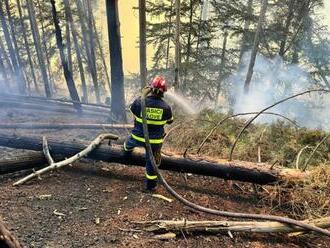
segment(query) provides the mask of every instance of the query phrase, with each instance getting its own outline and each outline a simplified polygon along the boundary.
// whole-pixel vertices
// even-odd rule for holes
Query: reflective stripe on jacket
[[[152,144],[162,144],[164,135],[165,134],[164,129],[164,125],[172,123],[173,121],[172,111],[171,108],[161,97],[153,96],[146,96],[146,111],[148,128],[149,132],[150,142]],[[134,123],[134,127],[132,131],[132,137],[137,140],[141,142],[145,142],[143,131],[142,121],[141,106],[141,98],[139,97],[131,104],[130,109],[133,114],[135,119]]]

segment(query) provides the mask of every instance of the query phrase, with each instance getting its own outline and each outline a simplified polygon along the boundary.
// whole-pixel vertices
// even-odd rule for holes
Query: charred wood
[[[257,184],[272,184],[286,181],[290,181],[302,179],[309,174],[292,169],[275,168],[271,169],[266,163],[261,165],[253,163],[238,161],[232,161],[229,163],[225,161],[213,161],[197,160],[197,158],[185,158],[174,156],[162,155],[162,163],[159,168],[164,170],[168,170],[178,172],[189,173],[206,176],[221,178],[228,180],[236,180],[245,182],[249,182]],[[128,165],[145,166],[145,158],[144,154],[135,152],[128,156],[120,147],[103,146],[97,148],[87,156],[87,158],[109,162],[124,164]],[[28,137],[22,137],[0,134],[0,146],[38,151],[42,151],[42,138]],[[61,142],[49,139],[48,143],[53,156],[71,156],[86,148],[86,144],[79,142]]]

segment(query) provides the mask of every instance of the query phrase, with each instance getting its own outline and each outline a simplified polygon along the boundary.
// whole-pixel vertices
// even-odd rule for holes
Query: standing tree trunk
[[[146,86],[147,82],[147,73],[146,44],[146,1],[144,0],[139,0],[139,42],[140,48],[139,46],[140,58],[140,88],[142,89]]]
[[[66,42],[67,54],[68,64],[68,68],[73,74],[73,65],[72,58],[71,45],[71,41],[70,26],[69,21],[67,15],[66,16]]]
[[[4,61],[2,62],[6,62],[8,66],[8,69],[12,75],[14,72],[12,64],[8,55],[6,52],[5,46],[1,38],[1,35],[0,37],[0,49],[2,53]]]
[[[100,103],[101,101],[100,95],[100,91],[97,74],[97,66],[94,47],[95,45],[95,41],[94,43],[95,38],[93,28],[93,16],[91,4],[90,0],[86,0],[87,2],[87,6],[88,26],[88,34],[90,47],[90,61],[92,69],[91,73],[92,75],[93,82],[96,98],[97,103]]]
[[[193,0],[190,0],[190,4],[189,21],[189,31],[187,41],[187,50],[186,63],[188,66],[191,54],[192,46],[192,41],[193,23],[193,16],[194,12],[193,7]],[[187,73],[187,69],[186,67],[185,74],[186,75]]]
[[[83,48],[81,51],[85,50],[86,54],[86,60],[88,68],[89,73],[92,75],[92,69],[90,61],[90,52],[89,45],[87,39],[87,29],[84,20],[84,15],[83,17],[84,10],[82,5],[81,0],[76,0],[77,10],[79,18],[80,25],[82,33],[82,38],[84,46],[84,50]],[[88,102],[88,94],[86,99],[86,102]]]
[[[49,79],[47,73],[46,67],[45,65],[44,54],[43,54],[40,42],[40,36],[37,25],[35,14],[34,4],[31,0],[27,0],[27,3],[29,18],[32,31],[35,47],[37,54],[39,64],[41,71],[42,76],[44,83],[46,96],[49,98],[52,96],[50,86]]]
[[[180,71],[181,57],[180,50],[181,52],[180,37],[180,8],[181,10],[180,4],[180,0],[175,0],[176,18],[176,22],[175,41],[175,69],[174,86],[177,91],[180,87]]]
[[[24,88],[23,84],[25,85],[22,72],[20,68],[17,60],[15,51],[13,46],[8,27],[6,21],[3,9],[2,2],[1,0],[0,5],[0,16],[2,28],[5,38],[13,68],[14,68],[14,76],[16,80],[15,80],[18,86],[20,93],[24,93],[24,92],[25,86]]]
[[[188,74],[188,69],[191,55],[192,47],[192,39],[193,27],[193,23],[194,5],[193,0],[190,0],[189,7],[189,29],[187,41],[187,51],[185,63],[183,80],[184,84],[186,82],[186,78]]]
[[[250,26],[251,18],[253,14],[253,0],[248,0],[247,10],[245,19],[243,35],[241,43],[241,47],[239,57],[239,65],[241,65],[242,61],[241,61],[244,54],[248,49],[248,33],[247,35]]]
[[[298,44],[294,43],[296,44],[293,44],[293,51],[291,63],[294,64],[298,64],[299,62]]]
[[[11,34],[12,38],[13,45],[14,45],[17,62],[19,73],[19,79],[20,81],[18,86],[19,88],[19,92],[23,94],[25,93],[26,89],[26,80],[24,76],[25,73],[24,72],[23,64],[20,56],[19,51],[18,45],[16,37],[15,27],[10,10],[9,1],[10,0],[5,0],[5,4],[8,20],[10,27]]]
[[[66,57],[65,59],[64,49],[61,30],[59,24],[56,7],[55,0],[51,0],[52,8],[52,13],[55,30],[56,40],[57,46],[59,50],[60,54],[60,57],[67,85],[71,98],[74,102],[75,107],[79,113],[82,111],[79,97],[74,81],[72,74],[68,67],[68,63]]]
[[[88,31],[84,21],[85,20],[85,16],[82,14],[86,12],[83,6],[81,0],[76,0],[78,14],[79,16],[80,25],[81,25],[83,41],[85,49],[84,50],[86,51],[87,63],[92,79],[95,93],[96,97],[100,95],[99,94],[98,87],[95,86],[98,86],[97,78],[95,78],[95,74],[93,71],[95,70],[92,64],[91,59],[91,54],[87,35]]]
[[[97,44],[98,47],[100,52],[102,63],[104,68],[107,81],[108,86],[109,88],[109,92],[111,92],[111,86],[108,68],[106,64],[104,51],[103,50],[99,35],[98,34],[95,21],[94,16],[92,15],[94,34],[95,32],[95,37]]]
[[[217,107],[218,99],[220,93],[222,80],[223,80],[224,74],[225,59],[227,46],[228,35],[228,31],[226,29],[224,33],[224,34],[222,50],[221,59],[220,68],[219,72],[217,88],[215,100],[215,107]]]
[[[32,59],[31,51],[30,50],[29,43],[27,37],[26,29],[24,21],[24,17],[23,14],[20,0],[16,0],[18,10],[19,14],[19,20],[22,28],[22,32],[24,41],[24,44],[26,49],[28,60],[30,67],[32,77],[35,89],[37,93],[40,93],[37,81],[34,67]],[[29,91],[31,90],[30,88]]]
[[[81,56],[81,51],[79,46],[78,37],[73,20],[72,13],[70,7],[69,1],[67,0],[63,0],[65,8],[66,15],[71,28],[72,35],[75,49],[76,53],[77,59],[80,75],[82,86],[83,95],[82,100],[84,102],[88,102],[88,96],[86,82],[85,76],[84,69]]]
[[[171,0],[170,3],[170,11],[169,15],[168,30],[167,46],[166,51],[166,69],[168,69],[169,62],[170,48],[170,43],[172,34],[171,30],[172,32],[172,18],[173,2],[175,0]]]
[[[253,70],[258,50],[260,36],[262,29],[263,24],[265,19],[265,15],[267,10],[268,0],[262,0],[262,4],[260,14],[257,28],[255,36],[253,45],[253,49],[251,53],[250,63],[249,66],[246,79],[245,81],[244,88],[245,93],[247,93],[249,92],[249,88],[253,74]]]
[[[286,51],[285,51],[287,39],[288,39],[290,26],[294,16],[294,6],[295,0],[290,0],[288,4],[288,14],[285,22],[285,26],[283,31],[282,38],[280,43],[280,47],[279,54],[282,58],[283,57]]]
[[[3,75],[6,80],[6,86],[9,91],[11,90],[11,86],[9,82],[9,75],[7,74],[10,74],[10,77],[13,78],[13,74],[14,74],[11,62],[5,50],[5,48],[2,40],[0,35],[0,47],[1,61],[3,65],[3,70],[4,75]],[[7,64],[7,69],[6,67],[4,62],[8,63]]]
[[[301,1],[301,6],[298,11],[299,15],[297,18],[297,23],[299,23],[299,25],[293,36],[291,43],[286,46],[284,53],[289,50],[292,45],[293,52],[292,50],[292,59],[291,63],[294,64],[298,64],[299,62],[299,53],[301,50],[301,36],[304,35],[308,37],[308,41],[309,45],[313,45],[311,39],[312,35],[310,25],[310,12],[309,14],[311,6],[310,5],[312,1],[311,0]]]
[[[126,121],[125,105],[124,84],[124,80],[122,60],[121,41],[119,24],[118,7],[118,0],[106,0],[107,19],[108,25],[108,32],[110,51],[111,78],[111,95],[111,108],[115,117],[121,121]]]
[[[42,36],[41,34],[43,45],[43,51],[46,59],[47,65],[47,70],[49,78],[49,81],[51,92],[56,92],[56,86],[53,79],[52,78],[51,69],[50,56],[48,51],[47,42],[45,38],[46,37],[46,33],[45,29],[43,12],[41,6],[40,0],[37,0],[38,5],[39,9],[40,20],[41,28]]]

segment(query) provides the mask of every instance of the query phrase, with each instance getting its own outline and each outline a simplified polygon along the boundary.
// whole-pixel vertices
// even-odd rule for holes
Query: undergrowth
[[[328,134],[321,130],[311,130],[304,128],[300,128],[286,121],[279,120],[270,124],[253,124],[248,128],[239,141],[234,152],[234,159],[254,162],[258,162],[258,149],[260,153],[261,162],[272,164],[276,163],[279,166],[295,168],[302,170],[306,167],[310,174],[303,182],[298,182],[294,184],[261,187],[262,203],[285,212],[290,216],[298,218],[312,218],[326,216],[330,215],[330,138],[326,139],[318,148],[307,164],[305,164],[314,149]],[[201,143],[215,125],[221,120],[227,116],[223,114],[217,114],[209,111],[205,111],[195,118],[190,118],[176,117],[176,122],[168,130],[165,145],[179,153],[183,153],[196,154]],[[228,158],[231,147],[238,134],[248,119],[249,118],[233,118],[228,120],[218,127],[206,142],[198,154],[204,156],[210,156],[224,159]]]
[[[267,186],[267,191],[263,191],[261,203],[272,207],[273,210],[279,209],[285,212],[290,216],[297,218],[310,219],[319,218],[327,216],[330,216],[330,162],[313,168],[309,171],[310,175],[302,182],[292,183],[288,186],[283,185]]]
[[[259,146],[261,162],[272,163],[291,168],[297,166],[297,156],[300,150],[305,148],[300,154],[298,166],[303,167],[304,163],[311,153],[313,149],[328,133],[320,130],[309,130],[305,128],[298,128],[290,123],[280,120],[269,124],[252,124],[245,132],[240,139],[234,152],[234,159],[254,162],[258,162],[258,148]],[[199,116],[192,118],[176,117],[176,122],[168,130],[169,134],[166,140],[166,146],[171,148],[182,154],[186,151],[193,154],[196,153],[201,143],[215,125],[227,115],[222,114],[218,114],[208,111],[204,111]],[[199,154],[204,155],[224,158],[228,158],[231,147],[241,129],[248,118],[233,118],[228,120],[218,127],[200,150]],[[325,163],[330,160],[330,137],[319,147],[307,165],[310,167]]]

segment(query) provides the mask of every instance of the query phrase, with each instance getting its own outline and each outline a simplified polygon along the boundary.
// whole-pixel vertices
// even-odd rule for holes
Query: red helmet
[[[165,78],[161,76],[157,76],[153,78],[150,83],[150,87],[154,90],[156,90],[162,93],[166,92],[167,91],[167,87]]]

